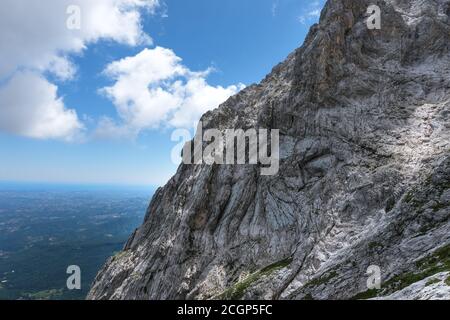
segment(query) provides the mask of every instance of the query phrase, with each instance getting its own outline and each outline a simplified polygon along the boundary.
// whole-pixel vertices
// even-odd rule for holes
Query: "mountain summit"
[[[232,129],[266,128],[279,130],[280,161],[278,175],[262,176],[258,165],[182,165],[165,187],[158,190],[150,205],[143,225],[134,233],[121,253],[110,259],[99,273],[88,297],[94,299],[363,299],[371,298],[406,299],[450,298],[450,0],[329,0],[322,12],[319,24],[313,25],[304,43],[259,84],[248,87],[215,110],[204,115],[202,121],[205,128]],[[380,8],[381,29],[370,29],[367,24],[368,8],[374,4]],[[368,286],[372,275],[378,275],[381,282],[377,287]]]

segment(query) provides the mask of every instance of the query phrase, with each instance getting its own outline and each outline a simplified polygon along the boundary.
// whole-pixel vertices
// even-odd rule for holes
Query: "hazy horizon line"
[[[79,182],[47,181],[34,181],[12,180],[0,180],[0,188],[4,187],[25,186],[40,187],[38,186],[47,187],[80,187],[103,188],[133,188],[146,189],[144,188],[153,189],[160,187],[154,184],[148,183],[149,184],[141,183],[133,183],[101,182]]]

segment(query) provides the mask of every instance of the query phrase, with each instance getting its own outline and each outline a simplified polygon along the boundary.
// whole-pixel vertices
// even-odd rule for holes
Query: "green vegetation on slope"
[[[445,281],[445,284],[449,286],[450,286],[450,277],[449,275]]]
[[[238,300],[243,297],[250,286],[265,276],[269,276],[275,272],[284,268],[288,266],[292,263],[292,258],[288,258],[277,262],[266,267],[251,274],[242,281],[238,282],[218,296],[217,299],[228,300]]]
[[[450,271],[450,244],[437,250],[431,255],[420,260],[416,264],[417,271],[413,272],[410,272],[398,275],[385,282],[381,290],[368,290],[357,295],[352,298],[356,300],[363,299],[368,299],[393,293],[403,289],[417,282],[441,272]]]

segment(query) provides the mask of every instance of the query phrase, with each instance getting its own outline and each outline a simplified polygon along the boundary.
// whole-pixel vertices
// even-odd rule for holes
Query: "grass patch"
[[[424,225],[426,226],[422,226],[418,231],[418,232],[419,233],[412,238],[417,238],[425,235],[434,228],[432,227],[434,226],[428,225]]]
[[[316,287],[327,283],[338,275],[336,271],[334,269],[327,274],[323,275],[323,276],[312,280],[305,285],[305,288],[310,287]]]
[[[426,285],[426,286],[430,286],[434,284],[442,282],[440,281],[442,280],[435,278],[437,279],[432,279],[427,282]]]
[[[405,202],[407,203],[411,203],[414,198],[413,193],[414,192],[410,191],[406,194],[405,198]]]
[[[414,209],[419,210],[423,207],[426,201],[418,195],[416,190],[410,190],[406,195],[404,199],[404,201],[414,208]]]
[[[416,266],[417,270],[414,272],[410,272],[398,275],[392,278],[383,284],[383,288],[380,290],[368,290],[359,294],[351,299],[368,299],[393,293],[403,289],[417,282],[425,279],[441,272],[450,271],[450,244],[437,250],[431,255],[416,262]]]
[[[303,299],[303,300],[308,301],[313,301],[314,299],[312,295],[313,294],[308,293]]]
[[[450,244],[437,250],[431,255],[420,260],[415,264],[419,269],[429,271],[438,271],[434,273],[446,271],[450,271]]]
[[[250,286],[263,277],[271,275],[271,274],[288,266],[292,263],[292,258],[288,258],[277,262],[266,267],[251,274],[243,280],[235,284],[231,287],[218,296],[217,298],[223,300],[239,300],[243,297]]]
[[[368,291],[362,292],[358,294],[352,298],[350,299],[353,300],[367,300],[376,297],[379,291],[380,290],[374,289],[369,289]]]
[[[449,275],[445,281],[445,284],[448,286],[450,286],[450,277]]]
[[[447,206],[445,205],[440,203],[436,203],[436,204],[432,206],[433,211],[436,212],[440,210],[445,208]]]
[[[119,252],[115,252],[113,256],[113,260],[122,260],[120,259],[124,258],[129,255],[129,251],[117,251]]]

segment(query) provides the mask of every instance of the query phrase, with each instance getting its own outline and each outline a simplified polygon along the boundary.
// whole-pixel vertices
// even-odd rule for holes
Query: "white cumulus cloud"
[[[44,76],[48,73],[52,74],[60,80],[70,80],[76,73],[76,67],[70,60],[70,55],[82,53],[89,45],[101,40],[106,40],[128,45],[147,44],[151,43],[151,38],[142,31],[141,16],[143,12],[153,13],[159,4],[158,0],[49,0],[41,1],[19,0],[2,0],[0,14],[0,42],[2,46],[0,52],[0,130],[23,135],[30,137],[68,139],[73,138],[73,131],[82,127],[74,110],[70,110],[65,107],[62,99],[57,96],[57,87],[49,82]],[[74,5],[80,7],[81,27],[78,31],[67,28],[68,13],[67,8]],[[46,123],[37,123],[43,120],[51,120]]]
[[[75,111],[66,109],[62,99],[57,97],[57,87],[49,82],[41,76],[30,72],[18,72],[14,76],[5,86],[0,87],[0,129],[9,133],[40,139],[52,138],[57,139],[72,140],[82,128]]]
[[[143,32],[141,26],[141,10],[154,10],[158,4],[158,0],[50,0],[40,1],[18,0],[2,0],[2,9],[0,13],[0,40],[3,45],[0,54],[0,77],[7,75],[18,68],[34,68],[40,70],[50,70],[62,76],[71,74],[67,70],[67,62],[61,62],[70,54],[82,52],[89,44],[94,43],[101,39],[110,40],[125,44],[132,45],[150,42],[150,37]],[[81,20],[80,29],[71,30],[67,26],[67,20],[72,17],[67,12],[68,6],[79,6]]]
[[[116,61],[107,66],[104,73],[115,81],[113,85],[102,89],[101,92],[113,102],[122,121],[119,125],[110,119],[103,119],[98,131],[101,136],[124,134],[135,135],[146,129],[157,128],[161,126],[182,127],[191,127],[207,111],[215,108],[231,96],[235,94],[243,88],[242,84],[225,87],[209,85],[206,79],[210,71],[194,72],[183,65],[181,59],[172,50],[160,47],[152,49],[145,49],[135,56]]]

